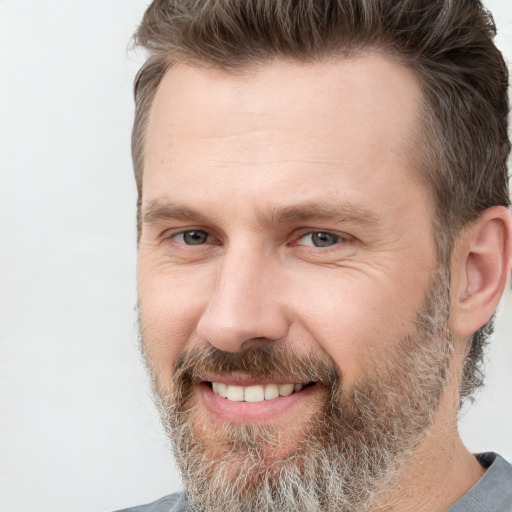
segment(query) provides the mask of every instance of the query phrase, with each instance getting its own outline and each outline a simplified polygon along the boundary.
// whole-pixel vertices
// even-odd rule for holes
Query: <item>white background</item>
[[[4,0],[0,2],[0,488],[0,512],[52,511],[98,512],[146,502],[178,489],[180,485],[149,397],[147,383],[137,349],[135,322],[135,188],[131,168],[129,139],[133,108],[131,94],[132,79],[143,57],[128,51],[129,39],[147,5],[147,0],[94,0],[24,1]],[[503,303],[488,365],[488,387],[462,422],[463,437],[472,451],[495,450],[512,459],[512,297],[508,295]],[[512,61],[512,0],[487,1],[500,27],[499,45]]]

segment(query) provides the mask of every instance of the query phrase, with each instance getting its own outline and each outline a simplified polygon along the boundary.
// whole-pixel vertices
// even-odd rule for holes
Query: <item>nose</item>
[[[269,342],[284,338],[288,330],[288,322],[286,312],[277,299],[278,284],[275,271],[269,262],[252,254],[242,253],[226,256],[217,269],[218,273],[207,305],[197,325],[198,336],[203,340],[223,351],[234,352],[247,348],[253,344]]]

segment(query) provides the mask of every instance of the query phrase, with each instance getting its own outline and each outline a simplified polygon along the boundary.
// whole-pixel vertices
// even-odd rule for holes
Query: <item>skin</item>
[[[300,354],[322,351],[331,357],[347,386],[375,370],[372,365],[409,331],[437,263],[432,234],[433,206],[428,192],[419,180],[407,148],[420,131],[421,90],[412,71],[381,55],[370,55],[310,64],[277,60],[237,75],[203,67],[176,65],[165,75],[154,100],[147,131],[138,268],[139,298],[147,355],[159,386],[170,392],[172,364],[184,348],[209,344],[231,353],[259,343],[281,344]],[[461,443],[457,430],[458,386],[469,335],[489,318],[505,284],[504,271],[510,264],[510,218],[498,207],[459,239],[452,264],[453,322],[456,344],[451,378],[430,434],[408,465],[404,478],[382,499],[383,510],[444,511],[478,480],[484,471]],[[218,400],[198,385],[193,398],[206,433],[213,441],[220,422],[275,422],[287,433],[284,449],[293,450],[295,425],[310,418],[321,404],[314,388],[270,405],[227,402]],[[204,243],[189,246],[183,232],[204,232]],[[330,246],[315,247],[312,233],[329,233]],[[246,376],[234,375],[222,381],[228,384],[259,384]],[[500,272],[488,270],[499,259]]]

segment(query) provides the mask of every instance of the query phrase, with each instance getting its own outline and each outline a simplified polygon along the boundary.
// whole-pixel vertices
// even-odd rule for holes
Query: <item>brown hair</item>
[[[422,142],[418,147],[422,178],[432,192],[437,207],[433,228],[441,265],[448,265],[455,234],[487,208],[497,205],[509,206],[507,162],[510,145],[507,133],[508,99],[507,95],[508,73],[503,57],[493,43],[496,30],[491,16],[477,0],[154,0],[147,10],[135,37],[135,42],[150,52],[135,81],[136,112],[132,136],[132,153],[140,207],[144,153],[144,138],[151,104],[161,79],[174,62],[185,62],[212,66],[229,71],[242,69],[275,57],[292,58],[304,62],[351,54],[365,50],[375,50],[396,58],[415,72],[424,93]],[[482,384],[481,365],[483,349],[492,327],[492,318],[474,337],[465,365],[461,396],[466,397]]]

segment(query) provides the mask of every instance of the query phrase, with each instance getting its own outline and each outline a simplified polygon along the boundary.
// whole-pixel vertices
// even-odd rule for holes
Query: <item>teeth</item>
[[[264,387],[260,385],[256,385],[254,386],[250,386],[245,388],[244,395],[245,401],[250,402],[259,402],[263,401],[265,397],[264,394]]]
[[[244,388],[240,386],[227,386],[227,394],[226,398],[231,401],[244,401]]]
[[[227,385],[226,385],[222,383],[212,382],[212,388],[215,394],[216,394],[224,398],[228,397],[227,396]]]
[[[294,391],[294,384],[285,384],[277,386],[279,387],[279,392],[280,396],[287,396],[291,395]]]
[[[265,386],[264,396],[265,400],[269,400],[280,397],[279,396],[279,390],[278,385],[274,384],[269,384]]]
[[[229,387],[225,384],[223,383],[217,383],[217,394],[222,397],[225,398],[227,397],[227,391],[228,393],[227,387]]]
[[[212,389],[215,394],[232,401],[260,402],[264,400],[271,400],[283,396],[288,396],[303,389],[304,385],[299,383],[297,384],[278,384],[257,385],[245,387],[225,384],[216,382],[212,382]]]

